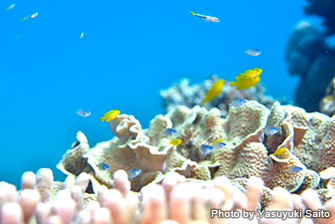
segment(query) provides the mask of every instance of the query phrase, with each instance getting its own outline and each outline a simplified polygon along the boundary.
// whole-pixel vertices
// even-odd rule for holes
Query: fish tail
[[[202,100],[202,104],[205,104],[207,102],[207,98],[205,98]]]
[[[102,122],[107,118],[105,117],[101,117],[100,120]]]
[[[235,86],[239,84],[235,81],[231,81],[230,84],[231,86]]]

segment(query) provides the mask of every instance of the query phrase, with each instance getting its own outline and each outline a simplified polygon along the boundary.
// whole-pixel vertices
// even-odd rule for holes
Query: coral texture
[[[86,137],[82,132],[78,132],[76,141],[63,157],[57,166],[67,177],[64,182],[53,181],[53,175],[50,169],[41,169],[36,174],[29,172],[22,175],[22,188],[19,193],[14,186],[4,182],[0,182],[0,223],[140,223],[198,223],[277,223],[278,219],[261,217],[258,212],[266,210],[281,210],[308,209],[335,212],[333,167],[335,167],[335,118],[318,113],[308,113],[299,107],[282,106],[276,101],[269,109],[256,101],[249,101],[240,107],[229,107],[228,115],[223,118],[219,109],[215,108],[208,111],[205,107],[196,106],[191,109],[184,106],[178,106],[165,115],[158,115],[152,120],[148,129],[144,130],[134,116],[123,114],[108,122],[115,138],[90,148]],[[210,218],[210,210],[214,208],[237,211],[244,209],[256,212],[252,219],[234,219]],[[334,217],[312,219],[303,216],[286,221],[291,223],[334,223]],[[218,148],[205,155],[200,152],[200,144],[211,145],[217,139],[225,139],[226,146]],[[182,139],[182,143],[177,146],[170,145],[170,139],[161,133],[168,127],[178,131],[174,138]],[[129,181],[125,171],[136,168],[141,170],[141,174]],[[275,134],[267,136],[264,132],[266,126],[276,127],[279,131]],[[110,168],[104,169],[99,166],[100,161],[106,163]],[[279,147],[286,149],[280,154],[274,153]],[[300,167],[299,171],[291,171],[295,167]]]
[[[52,176],[48,169],[42,169],[35,175],[31,175],[22,182],[21,191],[17,191],[15,186],[4,182],[0,182],[0,224],[47,224],[51,223],[58,224],[90,224],[99,224],[103,223],[126,224],[145,223],[149,224],[166,223],[176,224],[209,223],[213,224],[226,223],[238,224],[243,223],[249,224],[266,223],[270,224],[281,223],[289,223],[293,224],[308,223],[330,224],[335,221],[334,215],[327,218],[308,218],[304,216],[290,218],[283,220],[277,217],[261,217],[260,206],[267,207],[265,211],[286,211],[301,210],[301,215],[308,209],[314,211],[320,209],[332,215],[335,211],[335,202],[333,198],[323,206],[318,197],[318,193],[311,189],[304,191],[301,195],[291,194],[283,188],[275,187],[273,191],[263,186],[263,181],[259,178],[255,177],[236,179],[232,181],[223,176],[207,181],[188,180],[183,176],[174,172],[167,174],[160,184],[151,184],[142,188],[140,194],[129,190],[130,183],[124,170],[117,170],[113,176],[114,188],[108,189],[103,186],[94,194],[85,193],[89,176],[82,172],[76,180],[69,175],[64,183],[56,182],[49,178],[39,182],[35,180],[42,179],[42,173]],[[52,186],[49,190],[45,189],[49,196],[46,201],[42,201],[42,192],[37,189],[44,185],[48,185],[51,180]],[[235,218],[224,216],[219,217],[219,212],[215,213],[211,209],[219,209],[234,214]],[[31,184],[29,188],[25,188],[27,181]],[[260,200],[265,201],[267,205],[258,203]],[[249,215],[242,217],[242,210]],[[23,176],[27,176],[26,172]]]
[[[131,190],[140,191],[142,187],[150,183],[159,183],[171,172],[176,172],[191,180],[195,179],[203,181],[211,180],[216,177],[224,176],[238,185],[239,189],[243,191],[241,181],[252,176],[261,178],[269,190],[264,190],[264,194],[277,187],[281,187],[291,192],[300,193],[309,188],[318,189],[326,186],[319,185],[320,179],[318,172],[335,165],[334,141],[335,119],[319,113],[308,113],[299,107],[289,106],[281,106],[277,101],[269,109],[255,101],[248,101],[245,105],[238,107],[230,107],[227,117],[222,119],[220,110],[214,108],[209,111],[203,107],[196,106],[192,109],[182,106],[176,107],[164,116],[158,115],[151,121],[149,129],[143,130],[140,124],[133,116],[123,114],[109,122],[111,129],[115,136],[112,140],[100,143],[82,157],[87,159],[87,163],[84,169],[75,171],[72,175],[87,171],[95,193],[103,185],[110,188],[114,185],[113,175],[116,170],[127,170],[137,168],[142,170],[141,174],[131,181]],[[199,150],[201,144],[211,145],[215,140],[221,138],[225,139],[226,146],[221,149],[215,149],[204,157]],[[170,126],[178,131],[175,137],[181,139],[182,143],[178,146],[172,146],[162,131]],[[68,167],[67,162],[73,164],[77,154],[82,148],[78,146],[75,150],[69,150],[60,163],[64,167]],[[263,129],[268,125],[279,128],[279,132],[271,136],[265,136]],[[96,165],[102,161],[109,165],[111,169],[103,170]],[[275,149],[283,147],[287,148],[285,152],[279,155],[274,155]],[[260,202],[264,206],[269,205],[265,195]],[[291,172],[290,167],[302,167],[301,171]],[[327,191],[325,191],[321,197],[327,198]],[[61,169],[66,175],[70,171]],[[65,162],[64,158],[69,158]]]
[[[183,79],[178,83],[175,84],[171,87],[165,90],[161,90],[160,94],[164,100],[164,104],[167,112],[177,106],[185,106],[189,108],[192,108],[197,105],[200,105],[206,94],[206,93],[217,79],[218,78],[215,74],[209,79],[205,80],[203,83],[199,84],[190,85],[190,81],[187,79]],[[221,93],[217,96],[212,101],[208,102],[203,105],[207,110],[214,108],[219,108],[221,112],[221,116],[225,117],[228,113],[228,105],[233,101],[237,99],[241,99],[254,100],[259,102],[269,108],[275,101],[271,96],[264,94],[265,90],[261,83],[256,86],[246,89],[241,90],[237,90],[236,88],[231,86],[229,81],[225,80]],[[282,104],[287,103],[284,98],[280,100]]]

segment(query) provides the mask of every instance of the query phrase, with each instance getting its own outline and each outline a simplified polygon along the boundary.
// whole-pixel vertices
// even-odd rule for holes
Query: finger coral
[[[18,195],[15,199],[7,201],[1,196],[0,201],[0,223],[10,224],[15,223],[43,224],[52,223],[62,224],[79,223],[113,223],[117,224],[130,223],[186,223],[230,223],[234,224],[243,223],[253,224],[260,223],[278,223],[279,217],[268,217],[263,213],[273,211],[285,211],[299,214],[279,223],[304,223],[308,220],[313,223],[312,219],[303,215],[304,210],[317,211],[322,208],[326,214],[335,212],[335,201],[332,199],[323,206],[318,197],[318,193],[311,189],[307,190],[300,195],[292,195],[282,187],[276,187],[271,191],[266,190],[261,179],[253,176],[240,182],[244,190],[240,191],[237,185],[224,176],[218,177],[209,181],[198,181],[192,180],[188,181],[179,174],[174,172],[167,174],[161,184],[151,184],[142,188],[139,194],[129,190],[129,182],[124,172],[120,170],[115,172],[114,183],[119,183],[111,189],[101,187],[96,196],[90,200],[87,204],[83,203],[83,197],[80,185],[74,185],[68,190],[65,186],[52,194],[52,200],[46,203],[41,202],[41,196],[37,190],[25,189],[20,192],[12,191],[7,183],[1,182],[1,195]],[[326,217],[314,218],[317,223],[333,223],[334,216]],[[267,209],[260,210],[260,201],[264,196],[266,191]]]

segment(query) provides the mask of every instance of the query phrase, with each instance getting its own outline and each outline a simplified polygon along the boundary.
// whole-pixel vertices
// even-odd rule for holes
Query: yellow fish
[[[247,70],[245,73],[240,73],[240,75],[235,77],[237,81],[233,81],[229,84],[232,86],[237,86],[237,89],[240,89],[249,88],[253,86],[257,85],[260,80],[260,74],[262,73],[262,69],[256,68],[252,69]]]
[[[221,92],[224,82],[224,80],[223,79],[219,79],[215,81],[211,87],[207,92],[202,102],[202,104],[207,103],[205,102],[210,102],[212,100]]]
[[[286,148],[282,147],[284,148],[278,148],[273,154],[273,155],[278,156],[282,154],[286,151]]]
[[[101,120],[99,121],[103,122],[105,119],[107,122],[116,118],[120,113],[120,111],[118,110],[112,110],[108,112],[102,115],[105,115],[99,119]]]
[[[182,144],[182,140],[180,139],[173,139],[168,143],[174,146],[178,146],[181,142]]]
[[[218,142],[221,143],[225,142],[224,141],[224,139],[216,139],[213,143],[214,144]]]

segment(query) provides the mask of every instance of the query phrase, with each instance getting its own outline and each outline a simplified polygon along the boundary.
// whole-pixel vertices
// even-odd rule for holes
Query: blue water
[[[6,0],[0,2],[0,51],[1,55],[0,66],[0,181],[7,181],[19,185],[21,174],[26,171],[36,171],[42,167],[52,167],[56,180],[63,180],[64,175],[55,168],[62,156],[75,140],[76,133],[80,130],[86,134],[92,148],[96,143],[113,138],[108,123],[101,123],[98,118],[108,110],[117,109],[124,113],[134,115],[146,129],[151,119],[156,115],[164,112],[158,90],[167,88],[183,77],[191,78],[191,83],[199,83],[214,73],[223,78],[231,80],[241,72],[255,67],[262,68],[261,82],[267,87],[267,93],[275,97],[285,96],[292,99],[299,78],[289,76],[284,59],[285,49],[291,27],[300,20],[306,18],[301,7],[306,1],[279,1],[257,0],[223,1],[177,0],[163,1],[151,0],[111,1],[107,0],[93,1],[67,1],[61,0],[53,2],[42,0],[16,1],[16,6],[10,10],[5,9],[14,2]],[[190,14],[191,11],[203,14],[208,13],[219,18],[221,23],[206,22]],[[243,52],[250,48],[260,48],[264,53],[257,57],[248,56]],[[90,110],[93,114],[85,119],[74,113],[80,108]],[[22,17],[39,12],[38,17],[21,21]],[[79,39],[81,32],[85,32],[83,38]]]

